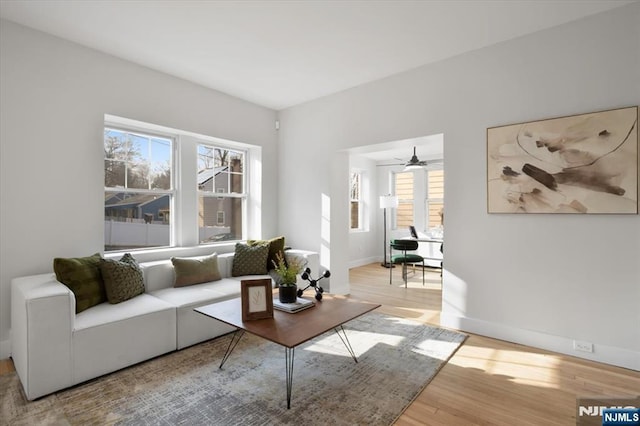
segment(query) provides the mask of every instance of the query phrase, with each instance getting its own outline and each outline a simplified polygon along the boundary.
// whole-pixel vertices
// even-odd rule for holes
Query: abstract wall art
[[[563,213],[596,214],[638,214],[638,106],[496,127],[487,129],[487,207],[489,213]]]

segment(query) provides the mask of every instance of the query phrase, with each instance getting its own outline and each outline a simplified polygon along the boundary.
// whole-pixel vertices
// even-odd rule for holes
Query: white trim
[[[552,335],[536,331],[517,328],[501,324],[459,316],[442,312],[440,318],[440,325],[446,327],[533,347],[589,360],[640,371],[640,352],[632,351],[627,349],[605,345],[594,342],[592,353],[574,351],[573,346],[573,339],[565,337]]]
[[[348,263],[348,267],[349,269],[363,266],[368,265],[372,263],[382,263],[382,257],[378,256],[372,256],[366,258],[353,260]]]
[[[226,215],[224,211],[220,210],[219,209],[216,213],[216,224],[217,226],[224,225],[226,221]],[[222,220],[220,220],[220,214],[222,214]]]
[[[170,210],[171,236],[170,247],[189,247],[199,244],[198,219],[198,197],[202,195],[223,198],[243,198],[242,217],[242,238],[262,239],[262,182],[262,147],[246,143],[219,138],[116,116],[105,114],[103,127],[111,127],[122,130],[173,139],[173,177],[172,202]],[[236,152],[242,153],[245,166],[243,168],[243,193],[229,193],[194,191],[190,188],[197,188],[198,144],[226,149]],[[157,194],[159,190],[153,190],[149,193]],[[147,247],[136,250],[147,251]]]
[[[349,218],[350,232],[358,232],[365,231],[365,225],[364,221],[365,216],[364,212],[365,208],[364,195],[364,172],[359,169],[352,169],[349,174],[349,192],[350,190],[349,199]],[[351,227],[351,203],[355,202],[358,206],[358,227],[354,228]],[[351,195],[352,183],[352,179],[353,175],[357,175],[357,194],[357,198],[352,198]]]
[[[249,149],[254,147],[253,145],[246,143],[209,136],[181,129],[177,129],[146,122],[126,118],[108,114],[104,114],[105,125],[125,126],[129,128],[136,129],[145,133],[154,132],[161,136],[167,136],[172,135],[173,137],[182,136],[186,136],[213,144],[224,145],[234,149]]]

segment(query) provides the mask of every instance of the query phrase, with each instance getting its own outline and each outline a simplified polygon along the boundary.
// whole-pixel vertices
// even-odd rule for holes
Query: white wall
[[[277,176],[277,134],[274,128],[275,112],[193,84],[3,20],[0,24],[0,146],[1,150],[0,307],[0,359],[8,355],[10,308],[10,281],[12,277],[52,271],[52,258],[59,256],[84,256],[103,250],[104,239],[103,188],[103,155],[102,138],[104,113],[210,136],[262,146],[262,176]],[[265,237],[275,236],[277,229],[277,187],[275,179],[263,179],[261,211],[261,229]]]
[[[420,68],[280,112],[280,162],[287,165],[280,172],[281,206],[296,205],[279,211],[280,230],[306,248],[318,250],[323,243],[320,238],[320,193],[331,197],[331,174],[336,172],[332,162],[335,153],[353,147],[443,132],[446,182],[446,245],[442,321],[445,325],[640,370],[640,215],[489,215],[486,211],[486,127],[640,104],[640,3],[628,6]],[[333,270],[349,267],[340,249],[350,241],[347,229],[338,229],[330,235],[329,255]],[[593,354],[574,352],[571,345],[573,338],[595,343]],[[306,194],[305,203],[298,203],[300,194]]]

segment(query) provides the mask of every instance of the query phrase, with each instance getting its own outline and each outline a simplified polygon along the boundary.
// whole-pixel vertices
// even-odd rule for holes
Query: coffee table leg
[[[232,334],[231,339],[221,362],[219,369],[221,369],[233,351],[240,340],[244,333],[244,330],[240,329],[236,329],[236,331]]]
[[[342,325],[334,329],[335,331],[341,339],[343,343],[356,363],[358,362],[357,358],[354,351],[353,350],[347,337],[346,331],[344,329]],[[340,332],[341,330],[342,334]]]
[[[292,392],[293,375],[294,359],[295,348],[291,348],[285,347],[286,374],[286,379],[287,401],[287,409],[290,409],[291,396]]]

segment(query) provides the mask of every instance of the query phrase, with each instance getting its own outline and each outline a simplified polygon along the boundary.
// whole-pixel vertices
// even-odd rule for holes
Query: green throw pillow
[[[174,267],[175,275],[175,280],[174,287],[181,287],[201,283],[221,280],[221,276],[218,265],[217,253],[213,253],[212,255],[199,257],[184,258],[172,257],[171,260]]]
[[[266,266],[267,270],[271,270],[275,268],[274,263],[277,263],[277,256],[279,253],[286,262],[284,251],[285,245],[285,236],[281,236],[267,240],[248,240],[247,245],[251,246],[268,244],[269,248],[268,253],[267,262]]]
[[[99,267],[101,259],[100,253],[97,253],[91,256],[79,258],[54,258],[53,265],[56,279],[68,287],[74,294],[76,301],[76,313],[79,313],[91,307],[102,303],[106,301],[106,297],[104,285]]]
[[[232,276],[255,275],[262,275],[267,274],[266,264],[269,251],[269,245],[265,244],[249,246],[248,244],[236,243],[232,269]]]
[[[107,300],[110,304],[116,304],[130,299],[145,292],[143,274],[136,260],[127,252],[120,260],[110,259],[102,259],[100,263],[100,269],[103,279],[105,287]]]

